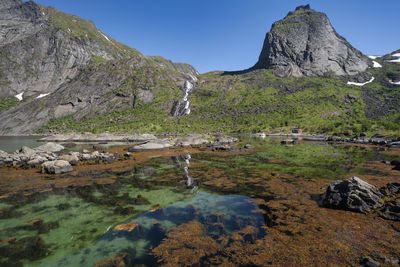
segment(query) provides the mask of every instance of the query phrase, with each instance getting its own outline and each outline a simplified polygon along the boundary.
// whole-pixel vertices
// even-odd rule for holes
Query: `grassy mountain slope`
[[[157,112],[157,104],[168,99],[168,95],[157,96],[154,103],[145,104],[135,109],[128,109],[110,114],[97,116],[81,121],[76,121],[69,118],[63,118],[52,121],[40,130],[45,131],[52,129],[58,131],[92,131],[96,132],[109,131],[154,132],[158,133],[167,132],[178,132],[182,133],[195,132],[251,132],[288,130],[293,127],[300,127],[309,132],[316,133],[321,132],[336,133],[385,132],[395,134],[400,134],[400,89],[398,85],[389,84],[389,76],[395,73],[400,73],[400,63],[390,63],[377,59],[384,67],[369,69],[375,78],[374,82],[363,86],[347,85],[347,81],[332,77],[322,77],[282,78],[276,76],[269,70],[259,70],[246,73],[233,75],[220,72],[213,72],[200,75],[198,83],[190,96],[192,113],[188,116],[175,118],[163,113]]]

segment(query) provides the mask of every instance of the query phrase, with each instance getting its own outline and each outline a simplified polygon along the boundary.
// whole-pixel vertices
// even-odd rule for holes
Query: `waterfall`
[[[184,84],[182,89],[183,93],[183,98],[178,101],[175,102],[171,111],[171,115],[175,117],[178,116],[182,116],[189,115],[191,111],[190,106],[189,94],[190,92],[193,88],[194,87],[193,82],[197,82],[197,78],[195,76],[191,75],[190,76],[191,80],[186,80]]]

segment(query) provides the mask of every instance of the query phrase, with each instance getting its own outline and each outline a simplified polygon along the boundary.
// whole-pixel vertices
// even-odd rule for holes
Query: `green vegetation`
[[[74,120],[72,116],[53,120],[39,131],[44,132],[50,129],[58,131],[76,131],[80,132],[89,131],[97,133],[106,131],[115,132],[150,132],[159,133],[172,132],[176,133],[211,132],[243,133],[287,131],[297,126],[309,133],[317,133],[342,134],[346,133],[357,134],[361,132],[386,132],[398,135],[400,131],[399,116],[395,114],[373,120],[367,117],[366,113],[376,102],[371,102],[368,107],[362,97],[366,94],[372,94],[383,98],[378,100],[375,105],[380,105],[388,99],[400,99],[399,91],[386,86],[384,80],[377,75],[376,81],[363,87],[349,86],[346,82],[335,78],[322,77],[281,78],[275,76],[268,70],[261,70],[239,75],[229,75],[218,72],[207,73],[200,76],[199,84],[190,95],[191,114],[183,117],[170,117],[169,112],[173,101],[181,97],[181,90],[173,89],[173,81],[165,82],[165,76],[159,68],[146,67],[138,68],[119,88],[108,94],[120,93],[130,95],[136,94],[136,88],[153,88],[156,83],[159,89],[154,95],[154,100],[150,103],[140,103],[136,106],[103,115],[99,115],[80,121]],[[160,88],[172,88],[171,90],[164,90]],[[378,95],[375,91],[383,92]]]
[[[8,97],[10,98],[6,98],[0,99],[0,111],[11,109],[12,107],[17,106],[20,102],[14,97]]]
[[[93,55],[89,63],[90,64],[99,64],[103,63],[107,61],[108,60],[104,58],[99,56]]]

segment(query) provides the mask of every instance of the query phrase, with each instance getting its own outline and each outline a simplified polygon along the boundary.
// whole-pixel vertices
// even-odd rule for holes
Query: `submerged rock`
[[[42,166],[42,173],[57,174],[62,173],[69,172],[73,170],[72,167],[68,161],[62,160],[58,160],[54,161],[48,161],[43,163]]]
[[[339,209],[355,211],[363,213],[366,213],[372,210],[374,210],[383,206],[383,202],[382,199],[384,195],[374,186],[364,181],[359,178],[354,176],[343,181],[338,181],[334,182],[329,185],[325,194],[323,198],[323,205],[327,207]]]
[[[134,229],[138,229],[139,228],[139,224],[134,222],[130,222],[132,223],[122,224],[118,225],[114,227],[115,230],[120,231],[125,231],[132,232]]]

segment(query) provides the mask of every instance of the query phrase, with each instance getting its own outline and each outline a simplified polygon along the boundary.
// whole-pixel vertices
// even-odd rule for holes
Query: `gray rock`
[[[60,152],[65,149],[64,148],[62,145],[51,142],[45,144],[35,148],[34,150],[38,152]]]
[[[63,173],[73,171],[73,169],[69,162],[64,160],[57,160],[55,161],[48,161],[43,163],[42,166],[42,173],[55,174]]]
[[[94,157],[90,154],[81,154],[80,156],[80,160],[85,161],[93,160],[96,158]]]
[[[383,200],[382,202],[383,195],[376,187],[364,181],[359,178],[355,176],[342,181],[337,181],[332,183],[328,186],[327,190],[323,198],[323,205],[327,207],[339,209],[355,211],[363,213],[366,213],[381,207],[383,206]]]
[[[63,160],[68,162],[72,165],[75,166],[79,164],[79,159],[77,155],[63,155],[59,157],[59,160]]]
[[[281,76],[292,76],[296,77],[307,76],[314,76],[333,75],[342,76],[355,75],[366,70],[370,66],[372,66],[372,61],[358,50],[353,47],[342,37],[338,34],[332,26],[327,16],[323,13],[317,12],[313,10],[308,5],[298,7],[295,11],[291,12],[283,19],[274,23],[270,31],[266,35],[263,47],[258,61],[252,69],[272,69],[275,74]]]
[[[44,157],[40,156],[38,156],[33,159],[27,162],[28,165],[33,166],[39,165],[43,163],[44,162],[48,161],[48,159]]]
[[[20,154],[24,154],[28,155],[35,154],[36,152],[35,150],[30,148],[26,146],[22,146],[19,150],[15,151]]]

